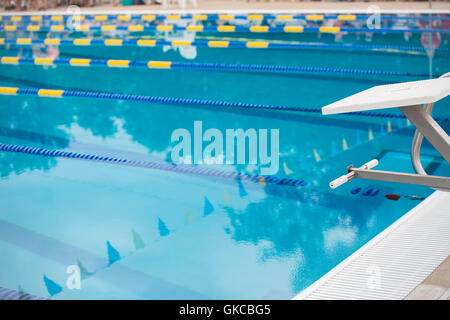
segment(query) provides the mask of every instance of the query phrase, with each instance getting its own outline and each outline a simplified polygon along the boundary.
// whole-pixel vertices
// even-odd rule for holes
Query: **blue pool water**
[[[172,147],[171,134],[177,127],[192,130],[194,121],[202,120],[204,129],[279,129],[280,163],[278,177],[304,180],[308,184],[302,187],[284,186],[62,158],[0,151],[0,286],[55,299],[182,299],[289,299],[319,278],[420,202],[404,196],[428,197],[432,190],[418,186],[356,180],[335,190],[329,189],[328,183],[345,172],[348,164],[360,165],[376,157],[380,162],[379,169],[413,172],[408,155],[414,130],[404,119],[344,115],[332,116],[295,112],[70,98],[59,99],[17,96],[0,96],[0,142],[4,143],[157,162],[169,162]],[[317,108],[375,85],[419,79],[412,77],[329,74],[300,74],[132,69],[0,65],[0,86],[85,90]],[[59,47],[59,57],[87,57],[101,59],[161,60],[221,63],[281,65],[400,71],[428,74],[430,61],[425,52],[317,50],[267,50],[198,48],[181,50],[169,47],[141,48],[71,47]],[[196,37],[227,37],[332,43],[336,41],[351,43],[366,42],[365,35],[346,35],[339,41],[332,35],[235,35],[197,34]],[[424,143],[421,157],[429,173],[449,176],[450,169],[428,144]],[[388,45],[422,46],[419,33],[406,40],[403,34],[378,34],[370,42]],[[0,56],[44,56],[48,53],[44,47],[23,48],[2,46]],[[433,75],[450,71],[449,52],[435,51],[432,61]],[[67,284],[69,265],[78,265],[82,272],[81,289],[68,289]],[[433,116],[450,117],[448,97],[436,104]],[[224,166],[217,169],[258,174],[258,166]],[[385,194],[401,194],[399,201],[386,200]],[[441,47],[448,48],[449,35],[442,34]],[[362,195],[369,188],[380,191],[375,196]],[[357,186],[363,189],[358,195],[350,193]],[[445,121],[442,126],[448,132],[450,123]],[[386,110],[393,115],[398,110]]]

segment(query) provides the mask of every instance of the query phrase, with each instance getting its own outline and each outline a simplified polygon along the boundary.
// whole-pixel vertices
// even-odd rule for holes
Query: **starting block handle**
[[[331,189],[334,189],[349,181],[350,181],[354,178],[355,174],[350,168],[347,174],[340,177],[330,182],[329,185]],[[373,168],[379,164],[378,159],[374,159],[370,161],[361,166],[360,169],[366,169],[368,170]]]
[[[361,168],[362,169],[371,169],[378,165],[379,163],[377,159],[374,159],[364,164]]]
[[[346,174],[330,182],[329,185],[331,189],[334,189],[345,183],[349,181],[348,178],[348,174]]]

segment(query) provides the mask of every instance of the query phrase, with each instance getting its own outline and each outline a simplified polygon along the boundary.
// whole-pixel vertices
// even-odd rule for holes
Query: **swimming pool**
[[[289,299],[319,278],[431,194],[432,190],[419,186],[357,180],[334,190],[329,189],[328,182],[342,174],[348,164],[359,165],[373,158],[380,159],[379,169],[413,172],[408,156],[414,128],[403,118],[344,115],[325,117],[316,112],[300,112],[186,104],[153,103],[70,97],[60,98],[0,95],[0,143],[158,163],[170,164],[171,135],[178,127],[193,130],[194,121],[202,121],[204,130],[214,128],[222,132],[231,128],[279,129],[279,170],[276,176],[305,182],[295,186],[260,181],[256,182],[172,171],[9,151],[0,151],[0,257],[0,286],[54,299]],[[90,67],[15,65],[1,65],[0,70],[1,87],[40,88],[147,95],[153,96],[316,108],[378,84],[415,80],[421,77],[326,72],[314,73],[261,72],[190,69],[150,70],[143,68],[109,68],[94,65]],[[230,64],[272,65],[395,71],[428,74],[430,61],[426,52],[414,49],[382,49],[348,50],[343,48],[267,49],[156,46],[142,48],[130,46],[25,46],[5,45],[0,48],[1,56],[118,59]],[[268,40],[282,43],[361,44],[413,47],[421,47],[421,34],[385,33],[371,35],[352,33],[342,35],[309,33],[300,34],[192,33],[182,31],[174,33],[114,34],[115,38],[140,39],[239,41]],[[422,160],[429,173],[448,177],[450,170],[428,144],[424,142]],[[450,71],[448,50],[435,50],[432,62],[433,76]],[[216,170],[258,174],[258,165],[215,165]],[[69,289],[67,267],[77,265],[81,271],[81,289]],[[436,105],[433,115],[448,119],[448,97]],[[442,33],[439,49],[449,49],[449,34]],[[56,34],[60,39],[73,39],[87,34]],[[93,32],[86,36],[102,39],[112,36]],[[27,34],[3,33],[5,38],[20,38]],[[387,194],[401,195],[398,201],[386,199]],[[35,39],[56,36],[52,34],[34,34]],[[450,122],[440,123],[447,132]]]

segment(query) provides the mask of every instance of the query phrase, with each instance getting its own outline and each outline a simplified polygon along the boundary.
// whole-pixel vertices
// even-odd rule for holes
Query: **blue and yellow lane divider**
[[[363,28],[326,26],[311,27],[303,26],[236,26],[232,25],[212,26],[195,25],[189,26],[165,25],[80,25],[73,28],[62,25],[43,26],[35,24],[20,26],[8,24],[0,27],[0,31],[9,32],[23,31],[30,32],[109,32],[116,31],[139,32],[185,31],[206,32],[239,33],[333,33],[338,33],[342,32],[351,33],[366,32],[375,33],[403,33],[407,32],[412,33],[450,33],[450,29],[416,29],[404,28],[400,29],[388,28],[373,28],[375,29]]]
[[[218,71],[241,72],[265,72],[288,73],[326,73],[341,74],[364,75],[399,76],[425,78],[429,74],[423,74],[393,71],[374,70],[352,69],[317,67],[267,65],[229,64],[203,63],[168,61],[156,61],[152,60],[146,61],[107,59],[53,58],[44,57],[34,58],[27,58],[4,56],[0,57],[0,64],[17,66],[22,65],[60,65],[76,67],[97,67],[132,68],[167,69],[182,69],[205,70]]]
[[[284,21],[295,20],[312,21],[335,20],[344,21],[367,20],[371,15],[357,14],[255,14],[204,14],[200,13],[196,14],[173,14],[107,14],[85,15],[62,15],[58,14],[50,15],[6,15],[0,16],[0,21],[15,21],[13,22],[28,21],[36,22],[45,21],[51,21],[60,22],[64,21],[70,17],[75,17],[81,21],[139,21],[180,20],[214,21],[219,20],[223,21],[238,20],[258,21],[265,20],[275,20]],[[448,16],[431,15],[411,16],[401,16],[385,14],[380,15],[381,20],[450,20]]]
[[[0,86],[0,95],[35,96],[40,97],[63,98],[82,98],[97,99],[116,100],[140,102],[181,105],[194,105],[209,106],[221,108],[238,108],[260,110],[258,109],[283,111],[290,111],[310,113],[321,114],[321,108],[315,108],[295,106],[271,105],[211,100],[152,96],[128,94],[87,91],[64,90],[50,89],[24,88]],[[353,112],[347,114],[353,116],[363,116],[372,117],[391,118],[406,119],[405,115],[401,114],[396,114],[367,111],[361,112]],[[450,122],[450,118],[438,117],[434,117],[435,121],[442,122]]]
[[[167,46],[167,45],[180,47],[185,46],[205,47],[214,48],[238,48],[261,49],[305,49],[320,50],[324,49],[339,50],[364,50],[380,52],[399,53],[411,53],[424,52],[426,49],[420,46],[400,46],[378,45],[345,44],[303,43],[281,43],[265,41],[232,41],[210,40],[188,41],[181,40],[169,41],[157,39],[99,39],[83,38],[71,39],[49,38],[40,39],[26,38],[0,38],[0,45],[10,44],[13,45],[53,45],[58,46],[62,45],[85,46],[129,46],[144,47]],[[435,51],[449,51],[448,47],[438,47]]]

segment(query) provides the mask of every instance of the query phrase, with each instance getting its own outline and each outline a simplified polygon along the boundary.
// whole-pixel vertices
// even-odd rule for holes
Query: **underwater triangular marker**
[[[170,231],[167,227],[165,223],[158,217],[158,228],[160,236],[167,236],[170,232]]]
[[[388,133],[392,131],[392,127],[391,122],[388,118],[387,123],[387,131]]]
[[[172,158],[172,154],[171,152],[167,152],[165,159],[165,160],[167,163],[171,163],[173,164]]]
[[[345,137],[344,137],[342,141],[342,148],[344,151],[348,149],[348,145],[346,140]]]
[[[286,162],[283,163],[283,168],[286,175],[289,175],[293,173],[293,171],[288,168]]]
[[[321,160],[321,159],[316,149],[313,149],[313,151],[315,159],[316,162],[320,162]]]
[[[248,195],[248,194],[245,189],[243,185],[241,180],[239,178],[238,181],[239,193],[240,197],[244,197]]]
[[[231,201],[230,198],[229,194],[228,193],[225,189],[223,189],[224,203],[225,205],[229,205]]]
[[[44,282],[48,292],[50,295],[51,296],[55,295],[61,292],[63,289],[61,286],[52,280],[50,279],[44,274],[43,277]]]
[[[133,229],[132,230],[133,240],[136,251],[137,250],[141,249],[145,247],[145,244],[141,236]]]
[[[204,200],[204,209],[203,216],[207,216],[214,212],[214,208],[211,203],[205,195]]]
[[[369,140],[373,140],[374,138],[372,130],[372,128],[369,128]]]
[[[93,274],[95,273],[93,272],[91,272],[87,271],[87,270],[77,258],[77,264],[80,270],[80,276],[81,280],[83,280],[87,278]]]
[[[120,260],[120,255],[118,251],[111,245],[109,241],[106,242],[107,247],[108,259],[108,265],[111,265],[116,262]]]
[[[188,209],[190,208],[184,207],[185,217],[185,224],[188,224],[193,221],[193,217],[192,212]]]

